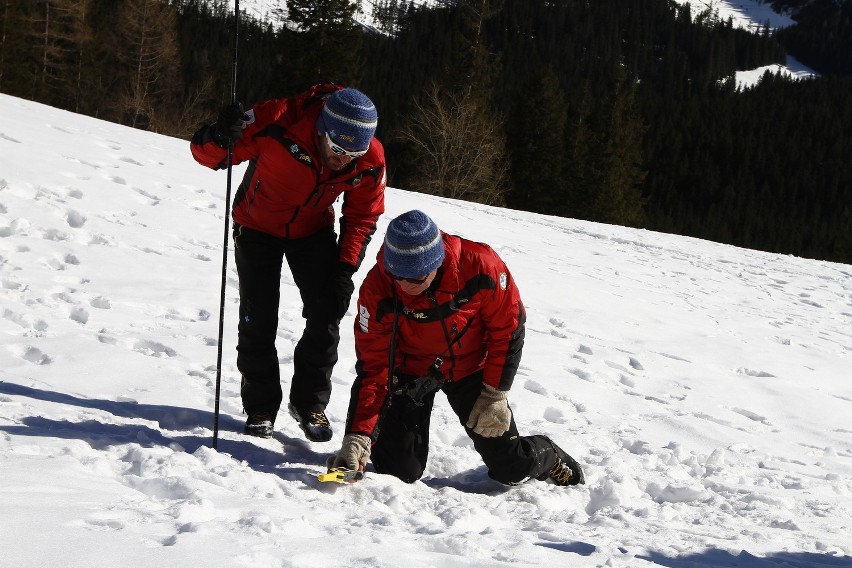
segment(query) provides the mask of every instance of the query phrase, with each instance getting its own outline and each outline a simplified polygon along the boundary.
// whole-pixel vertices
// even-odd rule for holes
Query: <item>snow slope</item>
[[[370,264],[390,218],[412,208],[424,209],[446,230],[492,244],[512,269],[528,310],[527,344],[510,400],[522,433],[548,433],[585,465],[587,486],[563,489],[537,480],[512,489],[492,482],[441,394],[433,414],[431,456],[424,479],[411,485],[369,471],[365,480],[352,486],[322,486],[315,481],[327,457],[339,447],[353,373],[352,308],[346,318],[329,414],[336,435],[329,444],[308,443],[285,412],[279,416],[274,440],[243,437],[235,355],[236,275],[228,255],[219,451],[211,449],[225,184],[225,175],[194,164],[186,142],[130,129],[0,94],[0,565],[18,568],[122,565],[135,567],[198,566],[493,567],[497,566],[852,567],[852,382],[852,266],[757,252],[689,238],[493,208],[388,189],[387,210],[367,257]],[[278,345],[285,390],[292,370],[292,349],[303,325],[295,285],[284,272]]]

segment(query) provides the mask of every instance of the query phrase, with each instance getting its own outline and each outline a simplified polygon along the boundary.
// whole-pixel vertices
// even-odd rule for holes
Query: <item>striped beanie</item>
[[[414,278],[421,277],[430,273],[441,265],[445,256],[444,246],[441,232],[433,221],[424,213],[418,210],[412,210],[397,217],[390,222],[384,241],[384,266],[387,271],[396,276],[403,278]]]
[[[354,88],[347,88],[333,92],[327,99],[317,123],[318,130],[323,134],[328,133],[334,143],[348,150],[355,151],[360,151],[368,149],[377,126],[377,112],[374,104],[365,94]]]

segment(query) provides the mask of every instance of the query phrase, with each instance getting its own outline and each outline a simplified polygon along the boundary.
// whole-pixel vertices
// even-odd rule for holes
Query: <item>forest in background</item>
[[[391,186],[537,212],[687,235],[763,250],[851,263],[852,247],[852,87],[852,3],[846,0],[775,0],[776,7],[792,11],[798,25],[776,32],[748,33],[708,12],[696,14],[670,0],[549,0],[461,0],[438,9],[418,9],[405,0],[376,0],[373,14],[379,33],[363,29],[354,22],[355,4],[346,0],[287,0],[290,26],[280,27],[241,16],[236,97],[245,104],[291,94],[323,79],[362,88],[376,103],[380,113],[378,136],[386,146]],[[222,0],[0,0],[0,91],[111,121],[186,139],[231,99],[233,15]],[[768,75],[754,88],[736,90],[734,72],[785,61],[785,49],[824,76],[797,82]]]

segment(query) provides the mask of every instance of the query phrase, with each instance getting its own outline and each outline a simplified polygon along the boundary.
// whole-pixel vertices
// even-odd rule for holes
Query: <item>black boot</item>
[[[568,486],[586,483],[582,469],[576,460],[575,460],[557,445],[549,437],[541,436],[552,446],[554,454],[554,461],[547,473],[541,475],[536,479],[544,481],[549,479],[555,484],[561,486]]]
[[[275,417],[275,413],[269,412],[258,412],[249,415],[244,428],[244,433],[261,438],[268,438],[272,437]]]
[[[289,414],[299,423],[300,427],[310,441],[317,442],[324,442],[329,441],[332,437],[332,430],[329,422],[324,412],[320,411],[313,411],[301,412],[292,404],[288,404]]]

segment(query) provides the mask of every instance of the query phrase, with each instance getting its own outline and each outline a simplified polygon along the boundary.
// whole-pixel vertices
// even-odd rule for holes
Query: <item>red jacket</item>
[[[430,289],[417,297],[407,296],[400,291],[383,267],[383,247],[378,254],[378,262],[366,276],[360,290],[354,331],[357,376],[352,389],[346,431],[377,437],[379,416],[388,400],[388,373],[395,300],[398,307],[394,365],[394,375],[423,376],[439,357],[443,360],[439,370],[447,380],[456,381],[482,370],[484,383],[504,391],[510,389],[520,361],[524,339],[525,311],[516,286],[505,264],[489,246],[443,233],[446,256]]]
[[[343,87],[323,83],[296,97],[269,100],[257,104],[247,111],[248,118],[241,139],[234,144],[233,164],[251,161],[234,198],[232,214],[235,223],[285,239],[296,239],[311,235],[325,227],[334,225],[333,201],[343,194],[339,260],[354,267],[359,266],[376,226],[377,219],[383,213],[386,172],[383,145],[374,137],[367,154],[355,159],[342,171],[332,172],[322,164],[318,143],[316,121],[328,95]],[[196,162],[213,169],[227,168],[227,149],[219,146],[213,139],[215,125],[209,125],[197,131],[191,142],[191,150]]]

